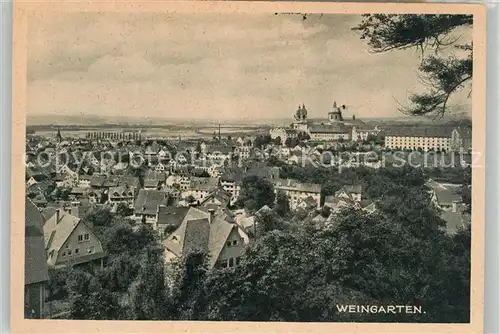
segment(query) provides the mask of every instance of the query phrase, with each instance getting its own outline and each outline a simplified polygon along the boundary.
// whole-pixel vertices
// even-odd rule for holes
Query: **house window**
[[[76,248],[75,251],[75,255],[78,254],[79,254],[79,248]]]
[[[237,257],[235,263],[236,261],[236,265],[239,265],[241,261],[241,257]]]
[[[90,238],[90,236],[87,232],[84,236],[84,239],[88,241]]]
[[[232,258],[229,259],[229,264],[228,265],[229,267],[233,267],[234,265],[234,259]]]
[[[62,255],[64,258],[66,256],[66,252],[63,252]]]
[[[237,240],[233,240],[232,243],[233,246],[235,246],[239,243],[238,242]]]
[[[95,247],[93,246],[89,247],[87,250],[88,254],[91,254],[95,252]]]
[[[232,243],[231,241],[228,241],[227,244],[228,247],[231,247]]]
[[[228,261],[226,260],[221,260],[220,263],[220,267],[222,268],[226,268],[228,265]]]
[[[72,251],[70,250],[69,251],[68,249],[67,254],[69,257],[72,253]]]

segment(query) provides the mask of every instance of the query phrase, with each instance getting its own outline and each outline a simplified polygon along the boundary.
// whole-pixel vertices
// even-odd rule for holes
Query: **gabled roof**
[[[300,201],[300,202],[304,202],[305,204],[309,206],[313,206],[316,207],[317,203],[315,199],[311,196],[309,196],[305,198]]]
[[[390,128],[385,131],[385,136],[408,137],[451,137],[452,130],[446,127],[438,126],[424,126],[402,126],[394,127]]]
[[[190,187],[192,190],[209,191],[214,191],[218,188],[219,179],[217,178],[203,177],[192,177],[190,181]]]
[[[44,218],[33,203],[28,199],[26,199],[25,210],[25,285],[47,281],[49,280],[45,247],[43,230]]]
[[[216,212],[213,221],[209,223],[210,214],[199,209],[191,207],[183,221],[177,230],[168,237],[163,243],[164,247],[176,255],[180,256],[193,249],[199,249],[206,246],[206,250],[210,258],[209,263],[210,268],[214,267],[217,260],[231,232],[234,228],[238,228],[236,225],[225,220],[222,212]]]
[[[318,125],[314,124],[310,127],[309,132],[312,133],[328,133],[343,134],[348,133],[350,129],[343,125],[343,124],[340,123],[338,124]]]
[[[140,182],[138,177],[130,176],[132,175],[128,175],[126,176],[121,176],[118,181],[119,185],[122,186],[127,186],[131,187],[136,188],[140,187]]]
[[[236,224],[228,222],[221,217],[216,215],[210,225],[209,246],[208,244],[210,258],[209,263],[209,267],[212,268],[214,267],[217,261],[222,250],[225,245],[227,240],[233,229],[238,229],[238,226]]]
[[[150,169],[145,176],[145,180],[157,180],[162,182],[166,182],[165,181],[167,177],[166,173],[162,171],[157,171]]]
[[[203,205],[212,199],[216,199],[220,201],[222,204],[227,205],[231,199],[231,195],[227,192],[220,188],[218,188],[212,192],[207,196],[204,198],[200,204]]]
[[[48,202],[43,192],[38,192],[33,199],[32,198],[33,203],[43,205],[43,204],[47,204]]]
[[[58,251],[62,246],[76,226],[80,223],[80,219],[66,212],[59,208],[59,219],[56,223],[57,212],[48,219],[43,226],[45,242],[45,247],[49,252],[52,250]]]
[[[44,223],[56,213],[57,208],[52,206],[47,206],[47,207],[42,209],[41,214],[43,215],[44,219],[42,225],[42,227]]]
[[[190,207],[187,213],[184,217],[178,229],[171,234],[163,243],[166,248],[177,256],[181,256],[184,248],[184,242],[186,226],[188,221],[192,220],[209,219],[209,213],[203,211],[193,207]]]
[[[147,179],[145,180],[144,181],[144,187],[150,188],[154,187],[155,189],[160,183],[160,181],[156,179]]]
[[[89,180],[89,182],[92,178],[92,176],[90,175],[85,174],[81,174],[80,176],[79,174],[79,180],[81,181],[85,180]]]
[[[259,166],[253,166],[245,170],[240,167],[236,167],[232,168],[228,171],[227,171],[221,176],[221,180],[225,181],[234,182],[238,184],[241,184],[245,176],[257,176],[263,178],[270,178],[273,174],[277,174],[274,171],[275,167]]]
[[[133,197],[135,189],[133,187],[125,186],[119,186],[117,187],[111,187],[109,191],[108,196],[125,197]]]
[[[165,192],[156,190],[141,189],[139,192],[134,204],[134,212],[139,214],[156,215],[157,211],[159,205],[165,205],[167,201],[167,197]]]
[[[461,203],[462,201],[461,194],[457,191],[460,189],[453,189],[447,188],[449,189],[434,189],[436,196],[437,201],[439,205],[452,205],[453,202]]]
[[[259,216],[258,215],[272,211],[272,209],[267,205],[265,205],[260,208],[260,209],[255,212],[255,216]]]
[[[160,205],[158,209],[158,219],[157,224],[162,225],[168,224],[172,225],[176,227],[180,226],[184,218],[187,214],[190,208],[191,207],[173,207],[165,206]]]
[[[93,187],[102,187],[104,183],[106,180],[106,176],[101,174],[93,174],[90,181],[90,185]]]
[[[354,201],[350,198],[339,197],[333,196],[326,196],[325,200],[324,205],[329,207],[333,209],[344,206],[356,206],[356,202]]]
[[[437,203],[440,205],[452,205],[453,202],[461,203],[462,201],[460,190],[461,185],[453,184],[446,184],[437,182],[431,179],[425,183],[429,187],[433,190],[436,196]]]
[[[186,223],[182,253],[186,254],[194,252],[207,253],[209,250],[209,246],[210,224],[207,218],[192,220],[186,222]]]
[[[118,177],[114,176],[115,177],[107,177],[101,186],[109,188],[118,186],[119,182],[119,181]]]
[[[215,153],[228,154],[232,153],[233,149],[232,147],[227,145],[221,144],[210,144],[206,146],[205,151],[205,152],[210,153]]]

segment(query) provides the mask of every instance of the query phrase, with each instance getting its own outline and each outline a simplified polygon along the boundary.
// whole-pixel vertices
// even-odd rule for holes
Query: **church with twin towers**
[[[378,129],[369,127],[361,120],[357,119],[354,113],[349,117],[344,116],[348,112],[346,105],[339,105],[334,101],[331,109],[327,114],[327,119],[312,119],[308,118],[308,111],[305,104],[299,105],[293,117],[294,121],[290,126],[274,128],[270,130],[270,136],[274,139],[279,137],[283,142],[288,138],[292,138],[299,137],[300,134],[307,134],[312,142],[326,143],[338,141],[357,141],[366,139],[369,135],[378,133]]]

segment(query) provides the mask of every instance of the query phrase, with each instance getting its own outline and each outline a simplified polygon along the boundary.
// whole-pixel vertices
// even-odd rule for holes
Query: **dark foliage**
[[[246,208],[250,212],[254,212],[266,205],[270,207],[274,205],[275,196],[273,184],[269,180],[253,175],[249,176],[246,176],[243,180],[239,197],[236,203],[237,206]]]
[[[463,45],[458,43],[460,38],[453,35],[459,27],[471,27],[473,22],[472,15],[385,14],[370,14],[364,15],[362,23],[352,29],[361,32],[361,39],[366,39],[373,52],[384,52],[392,50],[399,50],[414,48],[421,50],[423,58],[419,70],[423,82],[429,89],[423,93],[412,93],[409,99],[412,104],[408,107],[402,107],[400,111],[414,115],[423,115],[435,112],[439,115],[443,115],[447,109],[449,99],[452,94],[471,83],[472,75],[472,43]],[[446,57],[441,51],[455,47],[455,55]],[[434,51],[429,55],[425,55],[427,49]]]

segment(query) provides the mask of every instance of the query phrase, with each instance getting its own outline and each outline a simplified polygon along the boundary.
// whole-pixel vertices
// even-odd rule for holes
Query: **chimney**
[[[209,214],[209,223],[212,223],[215,213],[215,209],[210,209],[208,210]]]
[[[56,211],[55,215],[56,217],[56,226],[59,222],[60,218],[60,208],[57,208]]]
[[[453,201],[452,204],[452,212],[454,213],[458,212],[457,211],[458,202],[457,201]]]

